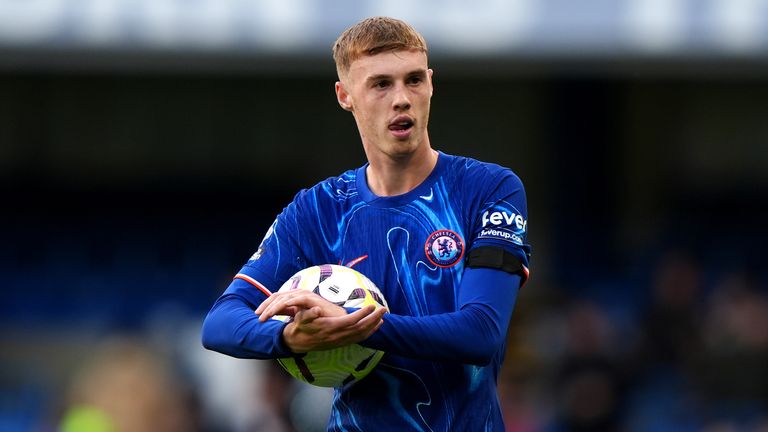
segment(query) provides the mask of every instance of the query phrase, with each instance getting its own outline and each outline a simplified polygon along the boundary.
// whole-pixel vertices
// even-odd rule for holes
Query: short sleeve
[[[501,247],[515,255],[527,269],[529,265],[531,248],[527,241],[528,228],[526,196],[522,182],[515,174],[508,170],[503,170],[496,177],[496,181],[490,182],[490,191],[480,206],[473,218],[474,224],[472,231],[470,250],[483,246],[494,246]]]

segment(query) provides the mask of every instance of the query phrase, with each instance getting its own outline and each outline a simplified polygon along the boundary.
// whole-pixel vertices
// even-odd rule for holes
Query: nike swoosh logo
[[[433,198],[433,191],[431,188],[430,191],[429,195],[424,195],[419,197],[422,198],[426,200],[431,202]]]

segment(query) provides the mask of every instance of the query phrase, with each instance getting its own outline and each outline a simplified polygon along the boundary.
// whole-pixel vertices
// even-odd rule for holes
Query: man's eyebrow
[[[427,74],[427,69],[417,69],[408,73],[407,76],[411,77],[412,76],[426,76]]]
[[[385,80],[392,79],[392,74],[376,74],[366,78],[366,82],[372,82],[381,80]],[[427,73],[427,69],[416,69],[409,72],[404,75],[408,77],[415,76],[425,76]]]
[[[387,74],[376,74],[378,75],[373,75],[366,78],[366,81],[369,82],[377,81],[381,80],[390,79],[392,78],[392,76]]]

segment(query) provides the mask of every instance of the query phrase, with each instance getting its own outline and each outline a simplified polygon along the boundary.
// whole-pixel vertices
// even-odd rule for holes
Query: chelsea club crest
[[[425,252],[430,262],[436,266],[445,268],[453,266],[460,261],[463,256],[464,250],[464,244],[462,238],[455,232],[451,230],[439,230],[431,233],[425,244]]]

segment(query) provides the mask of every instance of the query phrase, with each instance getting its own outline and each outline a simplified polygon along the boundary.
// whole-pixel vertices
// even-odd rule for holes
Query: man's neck
[[[404,194],[414,189],[428,177],[437,163],[438,153],[428,146],[410,155],[395,159],[386,157],[374,161],[370,160],[366,171],[367,183],[371,191],[378,196],[394,196]]]

